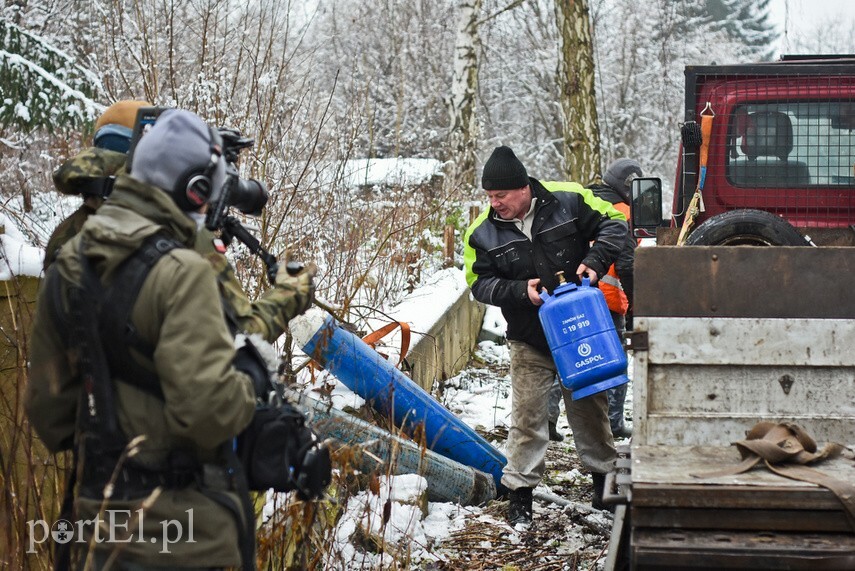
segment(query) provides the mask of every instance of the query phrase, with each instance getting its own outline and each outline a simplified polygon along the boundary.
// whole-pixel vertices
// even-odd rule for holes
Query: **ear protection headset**
[[[210,156],[207,164],[202,167],[193,167],[178,178],[173,194],[174,200],[183,211],[195,211],[209,201],[214,190],[213,185],[213,179],[220,161],[222,160],[223,148],[222,139],[218,131],[209,126],[210,140]]]

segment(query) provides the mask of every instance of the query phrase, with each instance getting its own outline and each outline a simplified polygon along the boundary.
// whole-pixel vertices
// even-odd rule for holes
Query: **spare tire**
[[[809,245],[805,238],[790,224],[784,219],[769,212],[750,209],[741,209],[727,212],[714,216],[701,224],[686,238],[686,245],[723,245],[728,246],[741,245],[764,246],[805,246]]]

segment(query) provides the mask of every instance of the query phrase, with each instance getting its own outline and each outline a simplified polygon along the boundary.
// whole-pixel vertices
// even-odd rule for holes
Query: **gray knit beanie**
[[[508,146],[500,146],[495,148],[483,168],[482,181],[483,190],[513,190],[522,188],[530,184],[525,167]]]
[[[639,177],[643,176],[641,166],[637,161],[627,158],[619,158],[609,165],[603,177],[604,182],[623,196],[626,202],[630,202],[631,188],[631,182],[633,178]]]
[[[143,182],[156,186],[172,195],[177,204],[185,211],[195,210],[197,206],[189,203],[186,196],[186,185],[192,175],[203,173],[215,154],[212,145],[212,134],[207,124],[194,113],[183,110],[167,110],[160,115],[151,130],[141,138],[134,151],[130,175]],[[225,162],[222,157],[217,156],[215,169],[211,178],[211,195],[208,202],[212,202],[218,198],[225,180]]]

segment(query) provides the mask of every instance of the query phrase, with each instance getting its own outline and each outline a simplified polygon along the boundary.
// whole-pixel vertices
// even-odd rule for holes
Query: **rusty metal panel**
[[[687,247],[657,246],[636,249],[635,262],[635,316],[686,317],[743,317],[855,319],[855,247],[812,247],[693,246]]]

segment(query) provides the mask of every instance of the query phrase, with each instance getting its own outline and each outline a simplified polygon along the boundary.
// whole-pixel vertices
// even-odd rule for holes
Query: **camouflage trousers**
[[[509,341],[511,361],[512,399],[511,423],[506,451],[508,463],[503,470],[502,484],[513,490],[522,487],[534,487],[540,482],[545,470],[545,455],[548,444],[548,405],[549,397],[557,372],[551,356],[543,354],[524,342]],[[613,469],[616,453],[607,413],[608,403],[606,394],[602,392],[576,401],[572,400],[570,392],[562,388],[568,422],[572,431],[577,452],[584,467],[593,473],[607,473]]]

